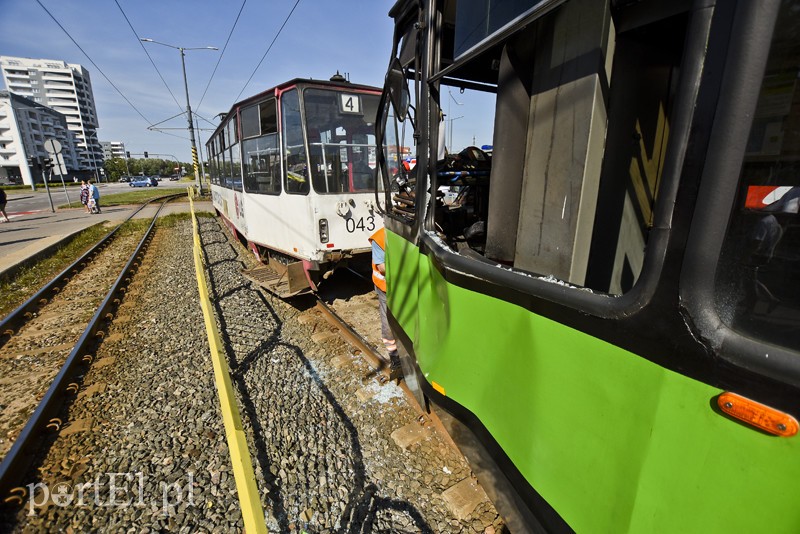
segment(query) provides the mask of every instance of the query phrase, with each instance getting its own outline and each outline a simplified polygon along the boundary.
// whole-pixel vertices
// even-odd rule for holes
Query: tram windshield
[[[800,263],[800,134],[800,85],[797,78],[800,71],[800,61],[797,51],[800,14],[793,3],[784,0],[780,11],[758,102],[754,115],[740,177],[738,202],[730,220],[722,256],[718,265],[716,283],[717,309],[724,321],[735,329],[750,336],[796,349],[800,346]]]
[[[377,169],[374,124],[376,120],[379,96],[370,94],[309,88],[303,94],[313,188],[319,193],[370,192],[375,190]]]

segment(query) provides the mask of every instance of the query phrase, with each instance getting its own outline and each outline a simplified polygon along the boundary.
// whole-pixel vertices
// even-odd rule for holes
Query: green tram
[[[385,190],[378,195],[385,210],[389,312],[409,387],[443,419],[512,532],[800,532],[800,313],[800,1],[734,0],[398,0],[390,11],[396,27],[377,131]],[[494,126],[491,154],[474,147],[447,156],[440,148],[448,119],[448,92],[454,89],[487,96]],[[402,160],[416,157],[412,170]]]

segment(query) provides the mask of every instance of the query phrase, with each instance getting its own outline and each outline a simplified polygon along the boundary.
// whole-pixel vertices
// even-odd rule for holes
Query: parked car
[[[176,174],[174,174],[170,176],[169,180],[172,181],[178,181],[180,178],[180,176]]]
[[[134,187],[153,187],[158,186],[158,181],[151,177],[143,176],[141,177],[136,177],[130,182],[129,186]]]
[[[122,183],[127,183],[131,181],[132,179],[132,177],[128,176],[122,176],[119,178],[119,182]]]

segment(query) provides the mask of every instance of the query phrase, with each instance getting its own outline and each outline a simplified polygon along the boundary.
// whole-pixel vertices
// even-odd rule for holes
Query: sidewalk
[[[129,205],[103,208],[100,214],[93,215],[87,214],[83,208],[57,210],[53,214],[49,209],[41,210],[9,213],[11,223],[0,222],[0,277],[17,269],[19,265],[50,255],[54,249],[58,248],[75,234],[93,225],[107,221],[113,225],[123,222],[139,206]],[[189,211],[189,202],[173,202],[166,205],[160,214],[165,215],[172,213]],[[210,202],[195,202],[198,211],[214,211]],[[153,208],[148,207],[137,213],[136,218],[152,217]]]

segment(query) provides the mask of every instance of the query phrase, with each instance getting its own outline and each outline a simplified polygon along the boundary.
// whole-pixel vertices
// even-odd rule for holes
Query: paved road
[[[44,211],[51,213],[47,192],[43,190],[14,190],[7,192],[8,202],[6,211],[11,219],[30,215]],[[59,185],[49,188],[54,208],[68,203],[63,187]],[[99,185],[101,196],[128,190],[128,185],[115,183],[109,184],[104,183]],[[79,194],[79,188],[74,186],[67,186],[69,201],[75,207],[80,207]]]
[[[78,198],[79,190],[73,186],[66,188],[75,207],[71,209],[56,209],[55,214],[51,211],[46,192],[23,190],[9,192],[7,210],[10,219],[10,223],[0,222],[0,273],[45,248],[62,240],[71,234],[103,221],[119,223],[129,216],[136,206],[114,206],[103,209],[101,215],[88,215],[80,205]],[[102,207],[102,196],[126,191],[130,189],[127,184],[104,184],[100,185]],[[56,207],[67,204],[63,188],[51,188],[53,203]],[[190,206],[187,202],[169,203],[164,214],[179,211],[187,211]],[[213,211],[209,202],[198,202],[197,207],[206,211]],[[145,208],[137,217],[151,216],[155,212]]]

